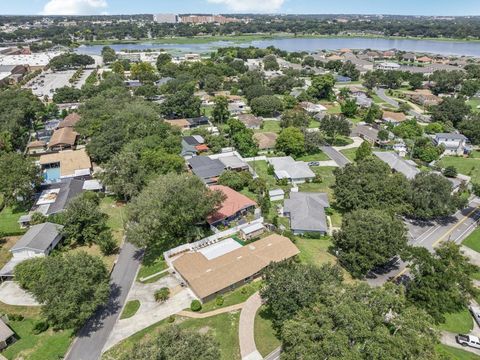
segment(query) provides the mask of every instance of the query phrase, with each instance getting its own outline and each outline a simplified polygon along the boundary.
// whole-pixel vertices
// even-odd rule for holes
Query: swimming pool
[[[50,183],[58,181],[60,178],[60,167],[54,167],[50,168],[44,169],[43,175],[45,180],[45,182]]]

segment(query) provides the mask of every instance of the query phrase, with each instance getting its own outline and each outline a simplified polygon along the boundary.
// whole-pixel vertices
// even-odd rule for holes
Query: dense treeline
[[[58,44],[68,45],[77,40],[83,40],[87,41],[112,39],[123,40],[129,38],[138,39],[147,38],[149,34],[153,37],[184,36],[193,36],[202,34],[221,35],[263,33],[267,34],[280,32],[301,35],[305,34],[336,35],[351,33],[395,36],[462,38],[480,38],[480,20],[474,17],[470,18],[456,18],[452,20],[448,20],[429,18],[399,17],[369,18],[367,22],[361,18],[351,17],[348,22],[339,21],[334,17],[310,16],[292,16],[276,17],[261,15],[247,15],[253,20],[246,24],[242,22],[221,25],[209,24],[194,25],[186,24],[159,24],[152,22],[151,15],[129,17],[129,22],[118,22],[122,17],[74,17],[66,19],[77,21],[77,25],[66,27],[57,24],[61,19],[56,19],[52,25],[44,28],[24,29],[19,29],[11,33],[0,33],[0,41],[23,41],[34,38],[50,40]],[[4,17],[0,22],[31,23],[36,18],[26,17],[16,17],[12,18]],[[110,24],[100,24],[91,22],[100,20],[112,20]]]

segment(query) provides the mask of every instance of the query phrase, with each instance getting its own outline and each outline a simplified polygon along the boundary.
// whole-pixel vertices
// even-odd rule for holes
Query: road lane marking
[[[480,209],[477,207],[470,212],[461,220],[456,224],[442,236],[438,239],[432,244],[432,248],[439,244],[442,241],[448,236],[457,228],[470,218],[470,216],[474,213]]]

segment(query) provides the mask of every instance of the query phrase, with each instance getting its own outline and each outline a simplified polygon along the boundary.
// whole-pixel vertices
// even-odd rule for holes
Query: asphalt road
[[[339,167],[344,167],[351,162],[348,158],[347,158],[340,152],[334,149],[333,147],[329,146],[323,146],[319,148],[332,160],[336,162]]]
[[[383,88],[375,88],[374,90],[377,96],[387,103],[397,108],[399,107],[399,103],[395,100],[386,95],[385,89]]]
[[[125,242],[122,248],[116,264],[111,275],[111,292],[109,301],[107,305],[99,309],[78,333],[76,338],[66,357],[67,360],[96,360],[100,359],[103,348],[119,316],[125,302],[128,293],[135,278],[143,252],[130,243]]]
[[[465,209],[458,211],[453,215],[447,218],[438,221],[424,222],[405,221],[408,230],[409,240],[409,244],[413,246],[422,246],[432,252],[434,248],[444,241],[453,241],[459,244],[475,229],[480,218],[480,198],[474,197]],[[390,279],[403,274],[407,272],[407,265],[401,261],[381,271],[375,272],[375,277],[366,279],[371,286],[379,286]]]
[[[281,351],[281,347],[278,347],[272,352],[263,359],[266,360],[279,360],[280,358]]]

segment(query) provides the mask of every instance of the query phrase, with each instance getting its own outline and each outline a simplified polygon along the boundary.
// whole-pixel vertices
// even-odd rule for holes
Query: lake
[[[142,43],[122,44],[117,44],[109,45],[116,51],[120,51],[126,49],[130,50],[163,49],[175,54],[188,53],[209,53],[220,47],[235,46],[243,46],[241,47],[253,46],[261,48],[265,48],[271,46],[287,51],[303,51],[314,52],[320,50],[334,50],[343,48],[358,49],[386,50],[393,49],[415,52],[422,52],[445,55],[470,56],[480,57],[480,42],[454,41],[442,41],[417,39],[397,39],[350,37],[340,38],[285,38],[245,41],[246,42],[224,41],[214,41],[207,43],[181,44]],[[99,55],[104,45],[83,45],[76,50],[79,53],[93,55]]]

